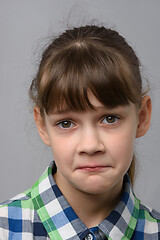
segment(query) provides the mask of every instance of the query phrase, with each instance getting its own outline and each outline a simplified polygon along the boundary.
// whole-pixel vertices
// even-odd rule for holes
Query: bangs
[[[94,109],[94,107],[89,100],[89,93],[92,93],[104,106],[111,108],[121,105],[128,105],[130,102],[136,104],[140,102],[141,90],[141,86],[139,86],[139,91],[137,91],[137,85],[138,83],[130,68],[129,64],[124,57],[112,48],[96,48],[92,45],[86,46],[75,44],[75,46],[69,47],[61,51],[50,60],[49,67],[50,71],[45,77],[43,84],[42,106],[42,109],[46,110],[47,115],[55,110],[60,112],[63,111],[83,111],[89,109]]]

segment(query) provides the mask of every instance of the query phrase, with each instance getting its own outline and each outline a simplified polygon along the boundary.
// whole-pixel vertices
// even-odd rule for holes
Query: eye
[[[63,120],[65,121],[62,121],[56,124],[59,126],[61,127],[59,128],[67,129],[73,126],[73,123],[72,122],[68,120]]]
[[[107,115],[107,117],[106,115],[102,121],[103,123],[112,124],[116,123],[119,119],[117,116],[111,115]]]

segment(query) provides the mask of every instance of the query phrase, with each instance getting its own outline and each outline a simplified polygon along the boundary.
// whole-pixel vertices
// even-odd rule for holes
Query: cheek
[[[68,163],[68,160],[72,158],[71,157],[73,154],[74,150],[74,146],[75,142],[68,138],[60,137],[54,137],[56,138],[52,138],[51,142],[51,146],[54,159],[56,160],[54,161],[58,161],[63,162],[64,165],[66,161],[66,159]]]
[[[119,133],[118,133],[114,136],[112,136],[112,140],[110,142],[110,153],[115,161],[117,163],[121,162],[122,163],[126,163],[126,164],[131,162],[133,155],[134,148],[135,134],[134,135],[133,131],[123,131]]]

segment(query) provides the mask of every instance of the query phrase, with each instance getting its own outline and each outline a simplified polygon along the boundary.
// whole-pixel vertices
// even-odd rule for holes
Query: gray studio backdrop
[[[152,123],[149,131],[146,136],[136,141],[136,153],[138,161],[138,174],[135,186],[135,190],[138,196],[148,205],[160,210],[160,131],[160,109],[159,105],[160,97],[160,50],[159,46],[160,40],[160,0],[140,0],[87,0],[83,1],[67,0],[0,0],[0,156],[0,202],[16,195],[32,186],[52,160],[52,156],[49,148],[45,147],[40,140],[36,130],[31,112],[31,104],[28,98],[28,89],[31,81],[37,69],[37,65],[41,50],[52,36],[61,32],[68,26],[78,26],[86,23],[90,23],[93,19],[99,23],[103,23],[114,28],[123,34],[136,51],[143,65],[142,72],[143,76],[150,81],[153,110]]]

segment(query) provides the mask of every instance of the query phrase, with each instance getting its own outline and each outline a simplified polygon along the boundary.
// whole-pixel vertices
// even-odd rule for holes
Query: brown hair
[[[88,92],[92,92],[97,99],[103,104],[108,107],[114,107],[120,105],[125,105],[131,102],[137,105],[138,108],[141,104],[142,94],[142,81],[139,67],[140,65],[139,61],[135,53],[122,36],[116,31],[108,28],[96,26],[87,26],[76,28],[66,31],[56,38],[52,42],[46,49],[43,54],[37,75],[33,80],[29,90],[30,98],[34,101],[35,105],[39,107],[42,115],[51,113],[55,109],[61,111],[68,109],[75,111],[83,111],[90,108],[94,109],[89,100],[88,96]],[[135,169],[135,160],[134,157],[132,163],[128,171],[133,184]]]

